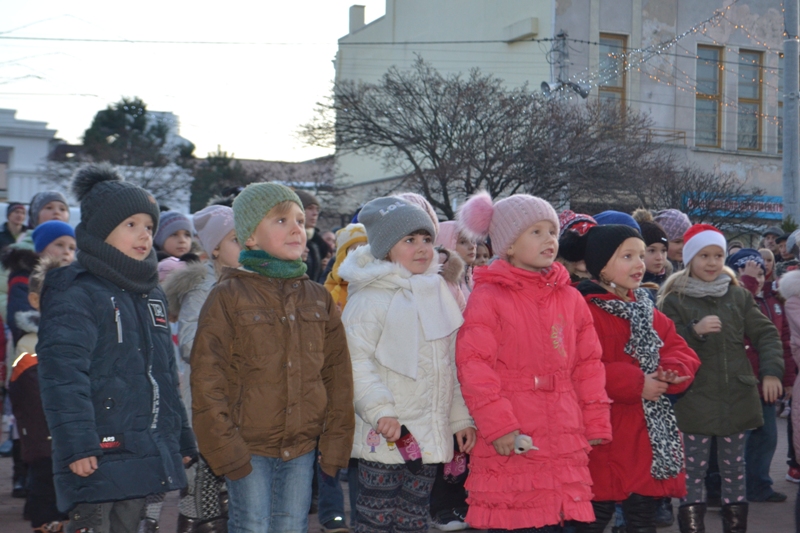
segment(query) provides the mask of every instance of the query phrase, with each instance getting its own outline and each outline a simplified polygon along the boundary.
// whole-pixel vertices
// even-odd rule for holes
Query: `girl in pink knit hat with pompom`
[[[515,195],[494,203],[484,191],[467,200],[457,216],[461,233],[477,240],[490,236],[498,259],[488,267],[476,270],[473,290],[457,340],[456,355],[459,381],[464,398],[477,427],[478,440],[471,456],[470,472],[466,487],[469,492],[467,522],[473,527],[492,531],[517,530],[555,532],[565,520],[594,521],[588,454],[592,446],[611,441],[610,403],[605,391],[605,372],[601,360],[601,349],[586,302],[570,284],[569,274],[561,264],[554,262],[558,252],[559,217],[546,200],[527,195]]]

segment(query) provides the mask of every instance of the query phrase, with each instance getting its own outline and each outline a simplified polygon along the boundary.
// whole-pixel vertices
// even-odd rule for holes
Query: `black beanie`
[[[594,279],[599,279],[600,273],[622,243],[629,238],[643,239],[641,235],[635,228],[626,225],[612,224],[592,227],[582,237],[574,232],[566,232],[559,241],[559,255],[569,261],[585,261],[586,267]]]
[[[668,248],[669,241],[666,233],[662,227],[658,223],[652,222],[639,222],[639,224],[644,242],[647,247],[653,244],[662,244]]]
[[[152,195],[141,187],[123,181],[121,176],[109,164],[83,166],[76,174],[72,186],[73,192],[80,202],[81,214],[81,224],[86,232],[104,241],[114,229],[127,218],[138,213],[150,214],[154,223],[153,234],[157,229],[160,213],[158,203]]]

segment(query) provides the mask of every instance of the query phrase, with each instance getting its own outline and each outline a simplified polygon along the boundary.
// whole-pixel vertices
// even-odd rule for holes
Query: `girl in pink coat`
[[[550,203],[529,195],[513,195],[494,204],[487,193],[479,193],[468,200],[458,215],[462,233],[476,239],[490,236],[499,259],[476,272],[475,285],[465,312],[465,321],[457,337],[456,358],[461,391],[477,427],[478,440],[471,456],[470,471],[466,486],[469,493],[467,522],[477,529],[555,532],[565,520],[594,521],[588,456],[591,446],[611,442],[610,403],[605,391],[605,372],[601,360],[601,349],[586,302],[570,284],[569,274],[561,264],[554,263],[558,250],[559,220]],[[531,437],[533,448],[527,449],[525,436]]]

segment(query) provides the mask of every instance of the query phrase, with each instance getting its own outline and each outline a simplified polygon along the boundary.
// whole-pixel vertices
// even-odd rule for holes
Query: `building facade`
[[[47,123],[16,119],[16,110],[0,109],[0,201],[17,201],[26,202],[40,190],[39,179],[42,167],[46,164],[51,145],[57,131],[47,128]]]

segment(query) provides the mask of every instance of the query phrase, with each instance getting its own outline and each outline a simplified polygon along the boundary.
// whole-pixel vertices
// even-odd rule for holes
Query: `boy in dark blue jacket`
[[[187,485],[183,465],[196,455],[195,443],[180,396],[164,294],[158,285],[157,262],[151,239],[159,221],[159,209],[154,197],[142,189],[126,182],[109,166],[88,166],[77,172],[72,190],[81,202],[81,222],[77,228],[78,262],[47,274],[42,296],[42,311],[37,349],[42,402],[53,442],[53,470],[59,509],[69,512],[68,531],[136,532],[146,495],[180,489]]]

